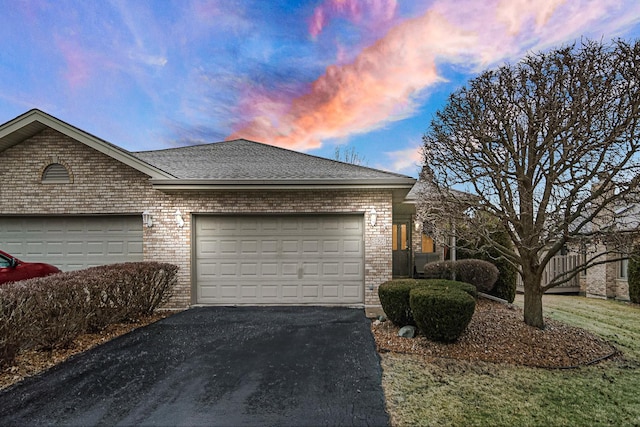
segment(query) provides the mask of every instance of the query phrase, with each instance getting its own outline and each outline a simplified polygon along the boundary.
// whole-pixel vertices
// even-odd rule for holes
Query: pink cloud
[[[411,174],[416,172],[424,162],[423,151],[423,147],[418,143],[407,149],[390,152],[385,153],[391,162],[390,168],[388,165],[380,167],[382,169],[388,169],[395,172],[403,172]]]
[[[322,4],[316,7],[309,23],[309,32],[313,37],[317,37],[331,20],[340,17],[359,24],[366,20],[366,26],[376,28],[381,24],[390,22],[395,15],[397,4],[396,0],[325,0]]]
[[[341,138],[379,128],[390,122],[412,115],[416,107],[418,97],[426,90],[444,80],[438,71],[438,63],[456,64],[468,70],[478,70],[506,60],[517,60],[527,51],[573,40],[580,32],[607,30],[625,24],[621,17],[630,12],[628,8],[635,8],[635,17],[640,11],[640,6],[630,0],[625,11],[617,6],[602,5],[600,0],[551,0],[541,7],[537,1],[521,0],[495,0],[486,2],[468,0],[456,2],[441,1],[421,16],[401,22],[375,43],[361,51],[351,63],[330,66],[312,85],[306,94],[287,100],[286,95],[273,93],[248,93],[242,104],[251,106],[251,119],[229,137],[230,139],[243,137],[300,150],[307,150],[320,147],[324,139]],[[357,9],[348,8],[351,2],[334,0],[323,4],[340,5],[357,17]],[[597,26],[603,16],[608,17],[604,25]]]
[[[57,38],[56,43],[65,63],[64,77],[71,89],[76,89],[87,84],[91,76],[92,69],[91,65],[93,60],[88,52],[83,51],[81,47],[71,39]]]

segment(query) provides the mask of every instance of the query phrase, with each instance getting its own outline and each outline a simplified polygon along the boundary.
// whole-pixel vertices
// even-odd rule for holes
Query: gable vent
[[[42,183],[70,183],[70,176],[68,170],[62,164],[58,163],[53,163],[46,167],[43,173],[42,178]]]

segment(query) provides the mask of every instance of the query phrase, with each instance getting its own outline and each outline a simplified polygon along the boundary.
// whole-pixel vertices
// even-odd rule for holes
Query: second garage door
[[[106,215],[104,216],[46,216],[22,217],[0,216],[0,248],[25,261],[46,262],[55,265],[64,271],[75,270],[99,265],[143,260],[143,236],[141,215],[122,216],[118,215]]]
[[[346,305],[363,303],[364,290],[364,264],[363,215],[284,216],[201,216],[195,216],[195,272],[197,293],[196,302],[202,304],[330,304]]]

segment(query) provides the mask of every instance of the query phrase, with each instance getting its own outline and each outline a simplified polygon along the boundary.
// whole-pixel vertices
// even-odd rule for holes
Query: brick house
[[[179,265],[179,283],[170,305],[181,308],[196,304],[313,304],[378,306],[377,287],[392,276],[392,242],[398,222],[408,216],[404,198],[416,180],[406,176],[316,157],[254,142],[241,140],[146,152],[130,152],[94,136],[41,111],[33,109],[0,126],[0,248],[24,260],[46,261],[67,270],[109,263],[143,260],[169,262]]]

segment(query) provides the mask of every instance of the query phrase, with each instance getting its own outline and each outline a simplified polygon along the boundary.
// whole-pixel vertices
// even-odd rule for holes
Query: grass
[[[386,354],[381,355],[383,370],[383,385],[387,399],[387,405],[393,425],[458,426],[490,425],[495,426],[640,426],[640,307],[619,302],[553,295],[544,297],[545,316],[587,329],[613,342],[624,354],[625,360],[608,361],[592,366],[571,370],[550,370],[484,363],[474,363],[445,359],[426,361],[419,356]]]

